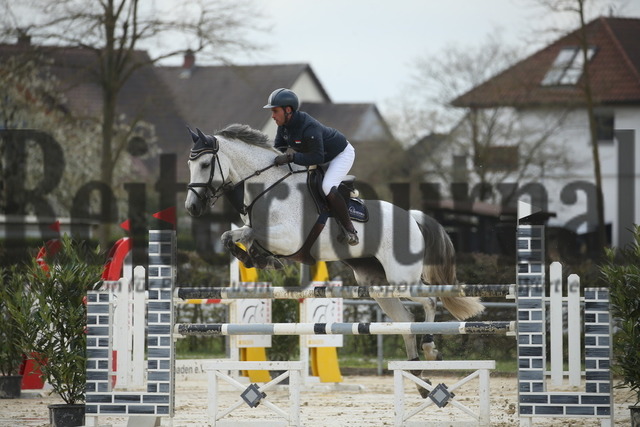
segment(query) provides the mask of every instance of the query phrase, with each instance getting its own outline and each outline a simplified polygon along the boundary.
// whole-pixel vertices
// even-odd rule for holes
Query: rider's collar
[[[283,126],[287,128],[289,128],[297,125],[300,116],[299,111],[293,111],[289,116]]]

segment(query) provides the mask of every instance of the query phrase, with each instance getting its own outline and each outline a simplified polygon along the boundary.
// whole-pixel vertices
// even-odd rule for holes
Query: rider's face
[[[272,119],[276,122],[277,126],[281,126],[285,124],[286,124],[289,114],[285,111],[289,108],[287,107],[275,107],[271,108],[272,115]]]

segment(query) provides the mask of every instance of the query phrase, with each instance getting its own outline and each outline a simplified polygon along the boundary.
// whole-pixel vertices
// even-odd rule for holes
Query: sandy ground
[[[345,376],[343,383],[338,386],[322,384],[305,387],[301,394],[301,405],[300,418],[304,426],[394,426],[393,376],[380,376]],[[167,418],[163,419],[162,426],[209,426],[207,415],[207,382],[205,376],[181,378],[176,383],[176,395],[175,416],[172,422]],[[20,399],[0,399],[0,426],[49,426],[47,405],[61,402],[57,397],[37,392],[24,392]],[[491,376],[491,423],[496,426],[517,426],[515,378]],[[441,409],[432,405],[410,419],[423,425],[432,426],[436,420],[444,422],[470,420],[469,416],[450,405]],[[238,410],[231,413],[226,419],[237,425],[240,420],[259,420],[262,427],[267,419],[278,420],[277,416],[263,405],[253,409],[243,403]],[[628,390],[615,390],[615,426],[626,426],[630,425],[628,405],[633,403],[633,394]],[[477,378],[457,390],[456,399],[473,410],[477,410]],[[597,426],[600,422],[583,419],[547,419],[534,424],[544,426]],[[288,411],[288,388],[284,385],[267,393],[267,399]],[[412,383],[405,379],[405,390],[408,396],[406,406],[409,410],[418,407],[422,401]],[[227,407],[239,399],[239,392],[226,385],[221,388],[220,407]],[[99,417],[99,426],[126,426],[126,419],[109,417]],[[464,376],[432,376],[433,383],[453,384]]]

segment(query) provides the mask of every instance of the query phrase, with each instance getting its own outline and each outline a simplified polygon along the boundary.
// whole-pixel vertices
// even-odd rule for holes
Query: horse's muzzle
[[[207,198],[199,194],[195,189],[190,187],[188,193],[187,197],[185,201],[185,208],[189,213],[192,217],[198,217],[202,215],[208,206],[208,202]]]

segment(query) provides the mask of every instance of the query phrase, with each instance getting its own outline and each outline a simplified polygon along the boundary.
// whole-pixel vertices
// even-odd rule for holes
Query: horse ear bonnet
[[[201,155],[209,153],[216,154],[218,151],[219,147],[217,139],[213,136],[204,134],[196,127],[197,133],[196,133],[189,129],[194,145],[191,149],[189,159],[194,160],[200,157]]]

